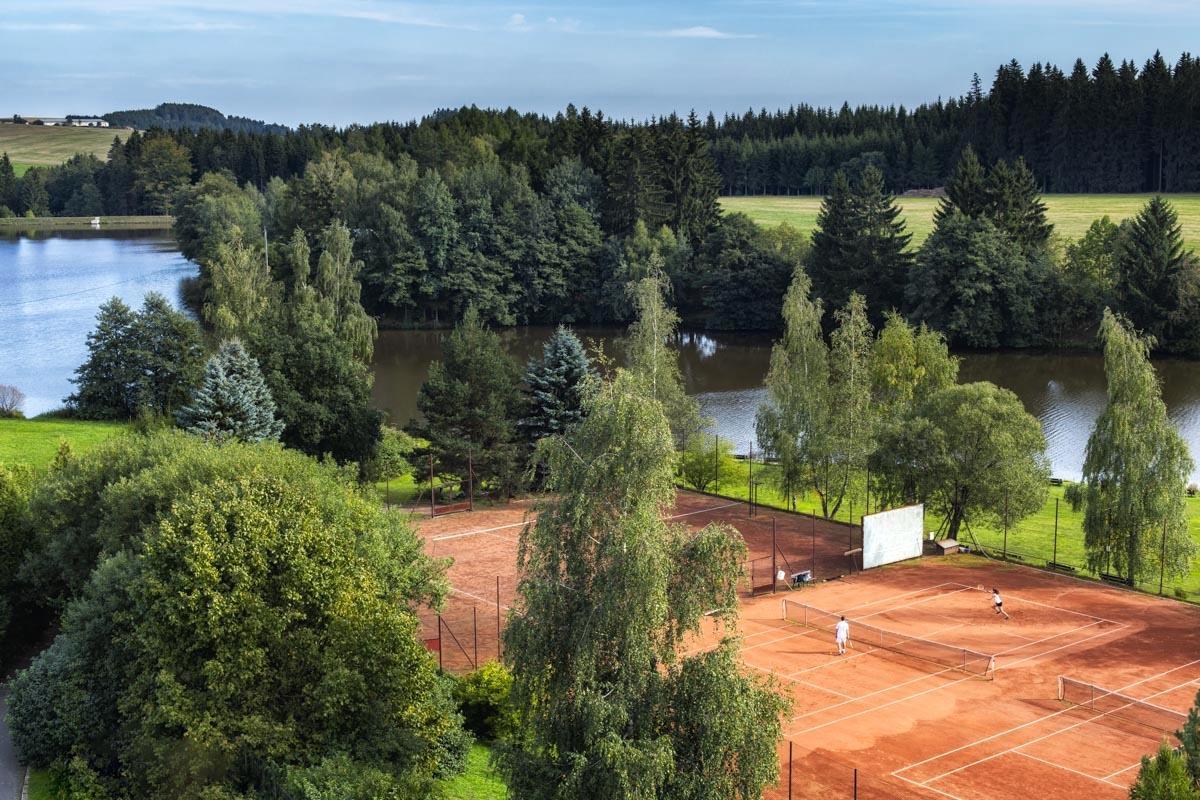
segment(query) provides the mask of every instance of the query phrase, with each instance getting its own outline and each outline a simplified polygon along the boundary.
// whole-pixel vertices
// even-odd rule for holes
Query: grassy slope
[[[1082,531],[1082,513],[1073,512],[1063,496],[1065,486],[1051,486],[1043,506],[1039,511],[1015,524],[1008,532],[1007,543],[1008,552],[1031,564],[1043,566],[1054,557],[1054,535],[1056,499],[1059,513],[1057,563],[1075,565],[1083,574],[1087,574]],[[754,468],[756,483],[761,479],[758,490],[758,503],[768,506],[785,507],[784,499],[772,481],[774,467],[755,463]],[[724,475],[718,494],[744,500],[748,493],[748,469],[745,462],[739,461],[733,475]],[[1166,579],[1164,590],[1167,594],[1179,587],[1189,594],[1189,599],[1200,601],[1200,556],[1193,561],[1190,574],[1181,579]],[[979,544],[998,553],[1004,549],[1004,532],[1000,529],[984,525],[975,525],[972,531]],[[1200,497],[1188,497],[1186,503],[1190,533],[1200,552]],[[819,511],[819,500],[811,493],[798,501],[798,510],[805,512]],[[860,486],[853,498],[855,521],[859,519],[864,509],[864,494]],[[850,497],[834,516],[841,521],[850,521]],[[927,514],[925,530],[935,530],[942,520]],[[1157,578],[1142,587],[1157,592]],[[970,539],[965,531],[959,537],[969,543]]]
[[[1073,239],[1081,236],[1093,220],[1107,214],[1114,222],[1135,215],[1152,195],[1148,194],[1126,195],[1045,195],[1043,199],[1047,206],[1048,216],[1060,235]],[[725,197],[720,200],[724,210],[745,213],[761,225],[775,225],[785,222],[806,232],[814,229],[821,197],[754,196],[750,197]],[[932,216],[940,200],[933,198],[897,198],[913,236],[913,245],[919,245],[933,229]],[[1200,195],[1194,194],[1167,195],[1179,214],[1185,238],[1190,246],[1200,247]]]
[[[489,762],[490,750],[485,745],[474,744],[468,756],[466,770],[463,774],[445,782],[444,787],[446,800],[504,800],[507,796],[507,788],[504,782],[492,769]]]
[[[7,152],[11,161],[24,166],[59,164],[78,153],[91,153],[104,160],[115,136],[123,138],[129,134],[129,129],[119,128],[85,128],[49,126],[16,125],[9,123],[0,123],[0,152]]]
[[[57,230],[92,230],[91,217],[12,217],[0,219],[0,234],[23,234],[32,235],[38,232]],[[100,230],[138,230],[143,229],[170,230],[173,223],[173,217],[165,215],[133,215],[129,216],[102,216]]]
[[[42,469],[52,461],[62,440],[67,441],[75,454],[87,452],[101,442],[121,432],[126,426],[122,423],[98,422],[65,419],[27,420],[0,419],[0,463],[10,464],[25,463]]]

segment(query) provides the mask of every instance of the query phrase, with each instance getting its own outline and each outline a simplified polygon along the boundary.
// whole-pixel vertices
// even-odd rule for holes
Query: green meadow
[[[78,153],[90,153],[104,161],[115,136],[125,139],[131,130],[123,128],[93,128],[58,126],[21,125],[9,123],[0,123],[0,153],[7,153],[19,176],[31,166],[60,164]]]
[[[1153,194],[1052,194],[1043,196],[1049,219],[1060,236],[1075,240],[1083,235],[1093,220],[1106,215],[1116,222],[1135,215]],[[741,196],[720,198],[722,210],[743,213],[761,225],[774,226],[785,222],[804,232],[811,232],[816,226],[816,217],[822,201],[820,196]],[[897,201],[913,238],[913,245],[920,245],[932,230],[934,212],[940,202],[938,198],[918,198],[898,197]],[[1200,248],[1200,194],[1168,194],[1168,198],[1178,212],[1185,239],[1191,247]]]
[[[116,422],[103,422],[50,418],[46,419],[0,419],[0,464],[13,464],[24,463],[41,470],[49,465],[57,452],[61,441],[66,441],[74,454],[86,453],[100,443],[126,429],[127,424]]]

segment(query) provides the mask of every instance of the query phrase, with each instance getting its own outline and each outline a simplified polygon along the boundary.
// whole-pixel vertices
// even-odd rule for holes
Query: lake
[[[178,306],[181,280],[196,273],[196,266],[181,256],[169,231],[141,231],[119,232],[64,231],[41,237],[0,238],[0,383],[14,385],[26,393],[25,413],[30,416],[61,407],[65,398],[75,389],[69,380],[86,356],[86,336],[93,328],[98,307],[112,296],[119,296],[129,305],[139,307],[146,292],[160,292]]]
[[[86,355],[86,340],[99,305],[115,294],[136,307],[147,291],[158,291],[178,305],[181,280],[195,274],[195,266],[181,257],[167,231],[121,233],[66,232],[44,237],[0,238],[0,382],[16,385],[28,395],[24,410],[30,416],[60,407],[73,387],[69,379]],[[1015,392],[1030,412],[1042,420],[1055,476],[1078,478],[1090,427],[1106,401],[1102,363],[1098,354],[1030,353],[964,353],[959,377],[964,381],[990,380]],[[771,339],[763,335],[687,331],[680,338],[680,361],[688,391],[698,397],[706,415],[714,418],[716,431],[744,453],[753,439],[755,413],[763,398],[762,382],[768,367]],[[415,415],[417,390],[427,374],[429,363],[440,356],[444,331],[382,331],[376,346],[374,399],[394,423],[403,424]],[[1169,411],[1195,456],[1200,456],[1200,362],[1164,359],[1156,361]],[[522,364],[539,352],[552,328],[514,328],[500,332],[507,349]],[[618,328],[582,329],[577,332],[613,357],[621,354]]]

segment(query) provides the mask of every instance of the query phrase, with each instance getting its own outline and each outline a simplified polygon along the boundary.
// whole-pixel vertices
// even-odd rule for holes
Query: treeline
[[[232,132],[286,134],[290,130],[285,126],[239,116],[228,116],[213,108],[197,104],[185,103],[162,103],[152,109],[137,109],[111,112],[102,116],[112,125],[146,130],[156,128],[170,130],[181,129],[198,130],[207,129]]]
[[[854,181],[839,171],[820,210],[806,266],[816,296],[835,308],[843,305],[853,293],[862,296],[872,320],[878,322],[889,311],[900,311],[913,323],[923,323],[944,334],[953,346],[977,348],[1054,346],[1092,343],[1106,307],[1119,312],[1152,337],[1152,346],[1162,351],[1195,356],[1200,353],[1200,260],[1185,248],[1177,215],[1168,201],[1156,196],[1134,218],[1115,223],[1106,217],[1096,220],[1081,239],[1065,243],[1055,240],[1033,175],[1023,161],[1000,161],[987,169],[968,146],[946,186],[946,193],[935,214],[935,229],[915,253],[893,197],[886,189],[881,171],[871,165]]]
[[[1188,192],[1200,189],[1200,146],[1194,134],[1200,121],[1200,61],[1185,52],[1173,66],[1157,52],[1139,68],[1132,60],[1117,64],[1105,53],[1091,69],[1080,59],[1067,72],[1052,64],[1035,63],[1026,70],[1015,60],[998,68],[988,91],[976,75],[966,96],[923,104],[912,110],[901,106],[828,109],[802,105],[771,113],[764,110],[707,122],[724,194],[824,194],[838,169],[854,174],[870,163],[880,168],[891,190],[937,187],[947,180],[962,150],[970,144],[985,163],[1023,157],[1046,192]]]

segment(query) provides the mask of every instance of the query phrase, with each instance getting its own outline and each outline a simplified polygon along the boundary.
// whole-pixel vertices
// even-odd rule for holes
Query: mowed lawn
[[[1088,575],[1082,528],[1083,513],[1073,511],[1064,496],[1066,484],[1058,486],[1049,486],[1044,503],[1038,511],[1013,525],[1006,534],[998,525],[973,524],[970,532],[963,530],[958,537],[966,544],[976,543],[997,554],[1007,551],[1010,557],[1041,567],[1051,560],[1075,567],[1081,575]],[[754,470],[758,504],[786,509],[786,502],[775,481],[776,467],[755,462]],[[738,461],[732,470],[725,474],[715,493],[744,501],[748,497],[749,469],[746,461]],[[1164,593],[1171,595],[1178,588],[1191,600],[1200,602],[1200,555],[1197,555],[1187,576],[1175,579],[1167,578],[1164,582]],[[859,521],[865,508],[865,490],[861,482],[833,516],[842,522]],[[1190,534],[1200,554],[1200,500],[1200,496],[1184,498]],[[820,501],[812,492],[797,500],[796,511],[820,514]],[[926,514],[926,531],[937,530],[941,520],[933,514]],[[1150,591],[1158,591],[1158,573],[1151,580],[1147,577],[1140,587]],[[1055,527],[1056,508],[1058,517],[1056,546]]]
[[[124,431],[127,427],[125,423],[58,419],[0,419],[0,464],[27,464],[41,470],[50,464],[58,450],[60,441],[68,442],[74,454],[82,454],[87,452],[103,441]]]
[[[1083,235],[1093,220],[1107,215],[1115,222],[1136,215],[1152,194],[1052,194],[1043,196],[1049,218],[1059,235],[1075,240]],[[818,196],[748,196],[720,198],[721,207],[726,211],[743,213],[761,225],[773,226],[786,222],[806,233],[814,230],[822,198]],[[938,198],[900,198],[896,202],[901,208],[909,230],[913,235],[913,245],[920,245],[932,230],[934,212],[940,202]],[[1167,194],[1168,198],[1178,213],[1188,246],[1200,249],[1200,194]]]
[[[53,165],[62,163],[77,153],[90,153],[104,161],[115,136],[125,139],[131,131],[125,128],[88,128],[78,127],[22,125],[0,122],[0,153],[7,153],[10,159],[17,167],[18,175],[34,165]]]

